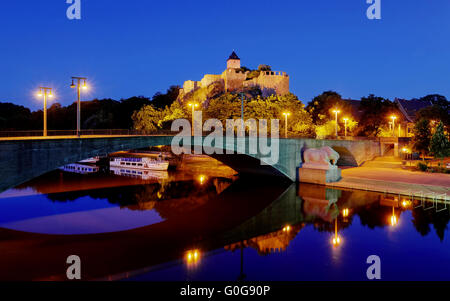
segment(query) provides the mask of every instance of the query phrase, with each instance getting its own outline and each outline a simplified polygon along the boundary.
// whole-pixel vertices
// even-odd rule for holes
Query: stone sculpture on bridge
[[[304,162],[302,165],[303,168],[322,169],[326,170],[333,169],[337,169],[337,162],[340,157],[338,153],[335,150],[328,146],[325,146],[319,149],[307,149],[304,153]]]
[[[328,146],[325,146],[317,150],[313,148],[305,150],[303,155],[304,161],[301,165],[298,171],[298,180],[301,182],[325,185],[327,183],[340,181],[341,177],[341,170],[337,167],[337,163],[340,157],[338,153],[332,148]]]

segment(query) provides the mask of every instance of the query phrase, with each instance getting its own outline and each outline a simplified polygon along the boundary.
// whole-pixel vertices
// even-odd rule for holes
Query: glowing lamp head
[[[390,118],[393,120],[397,119],[398,118],[394,115],[393,114]]]
[[[38,98],[39,97],[42,97],[43,95],[41,91],[37,93]]]
[[[343,118],[343,121],[347,122],[349,119],[347,118]]]
[[[292,226],[288,225],[286,226],[281,230],[284,232],[290,232],[291,228],[291,227]]]
[[[283,115],[287,117],[291,115],[292,114],[288,112],[284,112]]]

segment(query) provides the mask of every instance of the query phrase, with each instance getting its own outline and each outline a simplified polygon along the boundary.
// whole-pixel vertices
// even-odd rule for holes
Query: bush
[[[428,167],[427,164],[420,162],[417,164],[417,167],[419,170],[424,172],[427,171]]]

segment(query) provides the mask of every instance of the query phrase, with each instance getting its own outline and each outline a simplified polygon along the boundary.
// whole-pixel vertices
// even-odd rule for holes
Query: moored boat
[[[157,170],[164,171],[168,170],[169,162],[161,159],[162,158],[154,159],[146,157],[139,158],[129,157],[112,157],[110,160],[110,167],[125,167],[129,169]]]

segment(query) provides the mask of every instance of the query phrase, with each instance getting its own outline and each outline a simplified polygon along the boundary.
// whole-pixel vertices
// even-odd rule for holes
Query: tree
[[[316,138],[321,139],[332,137],[335,137],[336,124],[335,120],[331,120],[322,125],[320,125],[315,128]],[[339,124],[338,126],[338,132],[340,129]]]
[[[10,103],[0,103],[0,130],[23,130],[30,129],[31,115],[30,110],[22,106],[17,105]]]
[[[450,126],[450,103],[445,96],[440,95],[436,94],[431,94],[433,95],[428,95],[419,99],[419,100],[433,104],[418,111],[416,115],[417,119],[425,118],[429,120],[434,120],[443,122],[446,127]]]
[[[443,160],[445,157],[450,156],[450,143],[447,137],[444,132],[444,125],[441,121],[436,129],[436,131],[433,136],[431,140],[430,147],[430,151],[436,159],[437,158]]]
[[[271,68],[271,66],[264,64],[262,64],[258,66],[258,71],[269,71],[273,70]]]
[[[341,95],[333,91],[327,91],[319,95],[314,98],[308,105],[306,109],[311,115],[314,124],[318,125],[322,125],[335,118],[333,110],[337,108],[341,111],[340,116],[347,116],[351,115],[351,107],[347,102],[342,99]]]
[[[158,92],[154,95],[151,101],[151,104],[156,108],[163,109],[167,106],[171,106],[177,98],[179,94],[180,88],[179,86],[171,86],[166,92],[165,94]]]
[[[428,152],[430,146],[431,134],[429,123],[430,122],[426,119],[422,118],[416,122],[414,129],[413,148],[414,150],[419,152],[422,154],[422,158],[424,159],[425,153]]]
[[[396,122],[402,122],[401,115],[396,105],[387,99],[370,94],[368,97],[361,98],[360,108],[363,112],[359,125],[357,134],[361,136],[372,137],[376,137],[380,136],[384,132],[388,132],[387,128],[383,130],[388,121],[389,116],[393,115],[397,116]]]

